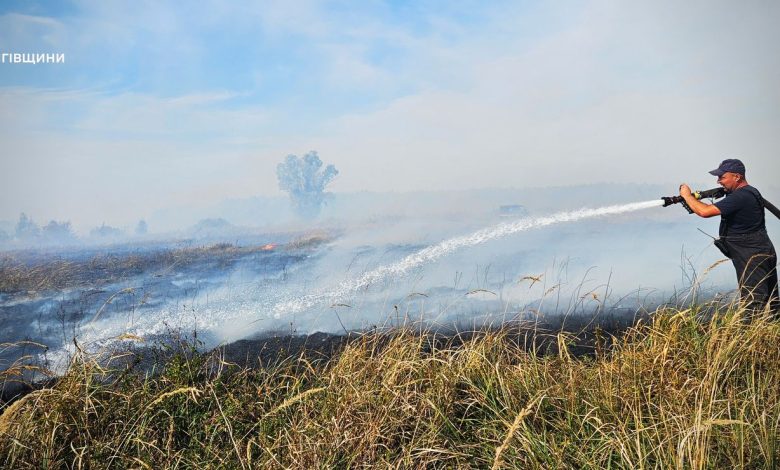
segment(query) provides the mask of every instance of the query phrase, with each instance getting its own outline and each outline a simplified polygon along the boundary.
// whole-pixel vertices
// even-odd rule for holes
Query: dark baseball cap
[[[718,168],[709,172],[711,174],[718,177],[722,176],[724,173],[728,172],[740,174],[745,176],[745,167],[743,163],[738,159],[727,159],[722,161]]]

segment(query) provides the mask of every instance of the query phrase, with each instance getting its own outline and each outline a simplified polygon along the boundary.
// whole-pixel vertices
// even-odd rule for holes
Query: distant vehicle
[[[517,204],[513,204],[509,205],[501,205],[499,208],[499,217],[504,218],[513,218],[524,217],[528,215],[528,211],[526,210],[524,206]]]

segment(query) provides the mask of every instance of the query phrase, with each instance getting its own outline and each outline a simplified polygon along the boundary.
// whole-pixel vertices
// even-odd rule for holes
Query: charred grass
[[[265,361],[262,367],[240,367],[227,362],[223,352],[200,353],[186,343],[160,363],[157,373],[140,373],[127,358],[114,361],[77,354],[66,373],[51,386],[37,390],[6,406],[0,418],[0,466],[17,468],[481,468],[776,468],[780,460],[780,324],[764,318],[745,322],[741,311],[728,310],[703,321],[695,309],[664,309],[620,335],[597,340],[592,353],[578,356],[570,352],[571,336],[561,332],[548,335],[546,351],[539,351],[534,338],[524,343],[509,329],[445,338],[408,330],[364,334],[344,342],[334,354],[298,354]]]
[[[249,255],[270,253],[277,246],[269,245],[238,246],[231,243],[218,243],[204,246],[143,250],[139,249],[137,253],[119,253],[105,252],[86,257],[47,256],[32,252],[12,252],[0,253],[0,293],[32,293],[70,288],[96,287],[140,275],[164,275],[176,270],[199,269],[223,269]],[[298,237],[280,248],[287,251],[304,249],[316,246],[326,241],[324,236]]]

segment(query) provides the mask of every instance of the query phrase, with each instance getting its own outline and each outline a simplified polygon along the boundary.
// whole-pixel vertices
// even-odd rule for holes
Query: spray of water
[[[391,278],[403,276],[413,269],[436,260],[459,249],[484,243],[491,240],[516,233],[560,223],[571,222],[594,217],[613,215],[661,206],[664,202],[660,200],[608,206],[594,209],[586,208],[574,211],[561,212],[548,216],[524,219],[500,224],[480,230],[469,235],[452,238],[414,253],[395,263],[379,267],[360,276],[343,282],[333,289],[324,290],[298,298],[278,303],[272,309],[272,316],[278,319],[283,316],[303,311],[317,305],[340,303],[348,296],[375,283]]]
[[[185,330],[211,331],[231,325],[245,333],[246,319],[254,318],[259,321],[271,318],[279,319],[318,306],[327,306],[340,303],[356,292],[378,282],[404,276],[417,267],[433,262],[455,251],[516,233],[561,223],[603,216],[608,216],[661,206],[662,200],[651,201],[556,213],[548,216],[522,219],[489,227],[464,236],[448,239],[409,255],[397,262],[379,267],[360,276],[343,282],[330,289],[323,289],[299,298],[290,292],[285,300],[275,303],[269,312],[258,307],[280,299],[277,292],[272,293],[261,292],[259,297],[252,286],[230,288],[231,293],[225,302],[216,301],[209,305],[199,305],[198,315],[194,314],[192,306],[186,311],[177,304],[138,318],[131,316],[127,319],[112,317],[101,318],[84,326],[79,333],[79,343],[98,350],[129,334],[140,337],[164,333],[172,324]],[[59,350],[49,352],[49,359],[65,368],[73,351],[67,345]]]

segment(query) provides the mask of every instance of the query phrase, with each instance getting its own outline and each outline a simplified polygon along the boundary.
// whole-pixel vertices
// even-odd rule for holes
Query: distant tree
[[[311,151],[300,158],[295,155],[288,155],[285,160],[277,166],[277,175],[280,189],[289,193],[294,208],[298,214],[305,218],[313,218],[318,215],[325,200],[325,188],[338,173],[337,169],[331,164],[321,170],[323,164],[316,151]]]
[[[42,232],[44,239],[49,242],[58,242],[60,243],[74,241],[76,237],[72,229],[70,221],[64,222],[58,222],[53,220],[43,227]]]
[[[16,238],[20,240],[27,240],[27,241],[36,239],[40,234],[40,229],[36,223],[24,213],[21,213],[15,231]]]
[[[136,226],[135,233],[136,235],[141,236],[146,235],[148,231],[148,226],[145,220],[141,219]]]
[[[90,231],[90,235],[94,237],[107,238],[115,237],[119,237],[123,235],[122,230],[104,224],[99,227],[94,228]]]
[[[3,230],[0,230],[0,243],[2,243],[10,240],[11,237]]]

